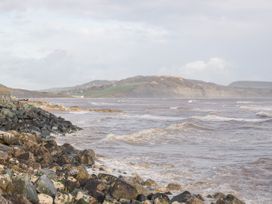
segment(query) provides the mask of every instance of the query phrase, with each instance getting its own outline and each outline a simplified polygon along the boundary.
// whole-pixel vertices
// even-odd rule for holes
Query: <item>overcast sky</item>
[[[272,81],[272,0],[267,0],[0,0],[0,83],[13,87],[32,89],[44,89],[42,88],[69,86],[86,82],[97,79],[119,79],[136,75],[173,75],[225,84],[235,80],[259,80]]]

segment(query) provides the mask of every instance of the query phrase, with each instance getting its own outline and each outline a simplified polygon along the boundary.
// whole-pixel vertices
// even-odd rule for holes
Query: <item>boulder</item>
[[[12,178],[12,182],[11,193],[15,195],[20,195],[24,196],[30,201],[33,203],[38,203],[39,199],[38,200],[38,195],[36,191],[35,186],[31,183],[30,178],[26,175],[21,175],[17,176],[14,176],[16,177]]]
[[[56,195],[57,191],[53,183],[46,175],[42,175],[36,182],[35,184],[38,192],[41,193],[49,195],[53,197]]]
[[[120,179],[118,179],[110,189],[110,193],[114,198],[120,200],[118,199],[122,199],[120,198],[131,200],[136,199],[137,195],[138,195],[137,191],[134,187],[129,184],[125,182]]]
[[[90,166],[94,165],[95,161],[95,153],[94,151],[89,149],[90,150],[84,150],[79,153],[78,156],[79,163],[82,164]]]
[[[173,197],[171,201],[171,203],[176,201],[182,203],[182,202],[186,202],[190,200],[192,197],[191,193],[187,191],[186,191],[182,193]]]

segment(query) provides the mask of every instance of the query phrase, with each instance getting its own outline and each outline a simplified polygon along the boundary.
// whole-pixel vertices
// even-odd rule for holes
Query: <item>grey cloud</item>
[[[1,0],[0,5],[0,68],[0,82],[12,86],[31,88],[45,88],[53,86],[65,86],[84,82],[94,79],[115,79],[140,74],[158,74],[162,72],[168,74],[188,75],[189,77],[208,80],[217,77],[217,82],[224,83],[239,79],[255,79],[272,80],[272,63],[270,55],[272,51],[272,0],[228,0],[202,0],[151,0],[147,1],[99,0]],[[228,78],[218,76],[215,69],[209,69],[209,60],[216,58],[232,66],[227,66],[229,72]],[[199,61],[208,64],[205,72],[196,74],[187,67]],[[187,65],[186,70],[181,68]]]

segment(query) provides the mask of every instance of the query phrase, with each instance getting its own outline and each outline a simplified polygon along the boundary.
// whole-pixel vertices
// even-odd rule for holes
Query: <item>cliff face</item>
[[[253,89],[243,88],[239,88],[219,85],[202,81],[192,80],[182,78],[178,77],[164,76],[137,76],[135,77],[129,78],[118,81],[103,81],[103,83],[99,83],[91,82],[90,83],[74,87],[63,89],[60,91],[55,93],[70,95],[78,97],[120,97],[143,98],[150,98],[154,97],[158,98],[162,97],[179,98],[215,98],[260,97],[272,97],[272,91],[266,90],[257,91]]]

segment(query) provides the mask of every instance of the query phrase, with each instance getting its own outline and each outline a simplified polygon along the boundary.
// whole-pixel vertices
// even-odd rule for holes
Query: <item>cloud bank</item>
[[[169,74],[226,84],[238,79],[261,80],[272,80],[272,60],[270,56],[272,51],[272,2],[268,0],[231,0],[227,1],[219,0],[190,1],[180,0],[121,1],[99,0],[24,0],[1,0],[0,5],[0,83],[15,87],[34,89],[40,89],[58,86],[68,86],[82,83],[96,79],[118,79],[135,75]]]

